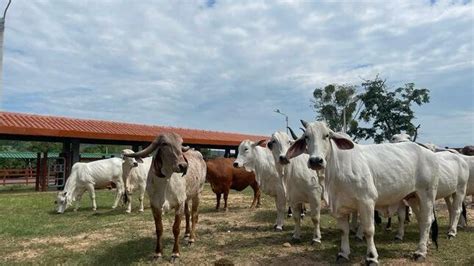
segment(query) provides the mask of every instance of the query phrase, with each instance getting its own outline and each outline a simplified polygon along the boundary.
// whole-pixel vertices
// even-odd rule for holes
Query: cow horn
[[[293,139],[295,140],[299,139],[298,138],[293,130],[289,127],[287,127],[290,132]]]
[[[300,128],[303,132],[304,133],[305,133],[305,129],[301,127]]]
[[[303,128],[307,128],[308,126],[308,122],[304,121],[305,120],[300,120],[302,125],[305,127]]]
[[[159,142],[161,135],[157,137],[156,137],[151,144],[144,149],[138,152],[129,154],[122,154],[127,157],[132,157],[136,158],[139,157],[143,158],[146,157],[156,149],[159,143]]]

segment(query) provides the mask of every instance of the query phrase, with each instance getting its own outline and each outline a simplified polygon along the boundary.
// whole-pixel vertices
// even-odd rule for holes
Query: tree
[[[358,118],[367,123],[372,124],[371,127],[359,127],[354,134],[356,138],[366,139],[373,138],[375,143],[379,143],[390,137],[403,131],[412,136],[416,134],[419,127],[415,127],[412,121],[415,117],[413,110],[411,108],[413,104],[421,105],[429,102],[429,90],[424,88],[422,89],[416,89],[414,83],[407,83],[404,87],[400,87],[391,92],[386,84],[386,80],[382,80],[377,75],[374,80],[367,80],[362,83],[363,92],[358,95],[363,105],[362,109]]]
[[[330,84],[323,88],[316,88],[313,93],[313,99],[311,100],[314,109],[317,113],[316,120],[325,120],[329,127],[337,131],[342,131],[344,123],[344,109],[345,111],[345,119],[349,125],[348,135],[353,135],[356,131],[358,124],[353,118],[357,105],[355,94],[356,92],[356,87],[351,85],[346,85]]]

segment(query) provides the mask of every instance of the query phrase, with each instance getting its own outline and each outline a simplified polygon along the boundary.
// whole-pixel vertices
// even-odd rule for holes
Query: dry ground
[[[53,210],[54,193],[0,193],[0,264],[95,264],[106,265],[129,264],[145,264],[152,263],[151,258],[155,244],[154,225],[150,209],[146,208],[144,213],[136,213],[136,203],[134,213],[126,215],[121,207],[116,210],[109,209],[113,199],[113,192],[104,190],[97,193],[99,210],[95,213],[90,210],[89,201],[85,198],[81,210],[77,212],[69,211],[62,215],[55,214]],[[272,227],[275,217],[274,204],[272,198],[262,197],[262,208],[255,210],[248,209],[252,198],[250,189],[241,193],[233,192],[229,197],[229,212],[215,212],[215,197],[207,184],[201,202],[197,242],[190,247],[182,245],[180,263],[189,265],[204,264],[213,264],[217,261],[245,265],[263,264],[284,265],[293,264],[298,265],[333,264],[339,247],[340,235],[333,218],[323,209],[321,229],[323,241],[321,245],[310,246],[312,230],[310,219],[305,218],[303,224],[303,239],[301,243],[291,243],[293,219],[286,219],[284,232],[273,232]],[[447,228],[445,204],[439,204],[438,215],[440,219],[440,250],[430,249],[427,264],[474,264],[474,229],[470,227],[460,231],[455,240],[446,240],[445,233]],[[395,218],[394,231],[386,233],[381,226],[377,228],[376,241],[381,264],[405,264],[412,263],[409,257],[410,253],[415,250],[418,236],[416,223],[412,222],[407,229],[405,242],[401,243],[393,241],[397,224]],[[172,243],[171,225],[174,216],[167,214],[164,220],[164,259],[165,264],[171,255]],[[366,243],[358,242],[351,236],[351,264],[358,264],[362,262]],[[469,209],[470,222],[474,220],[474,210]],[[291,242],[290,248],[282,245],[287,242]]]

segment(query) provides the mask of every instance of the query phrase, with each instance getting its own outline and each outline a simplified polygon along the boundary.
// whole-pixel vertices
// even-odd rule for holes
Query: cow
[[[238,155],[233,164],[234,167],[243,167],[248,171],[254,171],[258,183],[262,192],[274,198],[277,211],[277,218],[274,227],[275,231],[283,231],[283,226],[287,201],[285,188],[286,184],[286,180],[280,178],[275,166],[275,162],[272,154],[270,150],[260,146],[267,140],[262,140],[255,142],[248,140],[243,140],[238,147]]]
[[[233,167],[233,159],[231,158],[219,157],[206,162],[207,168],[206,180],[210,183],[212,190],[216,195],[216,210],[219,210],[220,205],[221,193],[224,197],[224,208],[226,212],[228,210],[227,201],[230,189],[233,189],[240,192],[249,186],[253,189],[254,195],[252,203],[250,207],[252,209],[260,206],[260,190],[257,182],[255,178],[255,174],[238,168]]]
[[[295,214],[294,216],[295,226],[294,233],[292,237],[294,241],[300,242],[301,238],[301,222],[302,204],[309,203],[311,211],[310,215],[314,227],[312,240],[311,244],[321,243],[320,220],[321,199],[323,188],[320,184],[319,176],[317,172],[306,167],[306,164],[308,155],[302,155],[293,159],[288,163],[285,156],[288,149],[294,141],[290,139],[287,133],[283,132],[275,132],[267,143],[267,147],[271,150],[280,179],[287,180],[286,189],[289,203]],[[290,129],[295,141],[297,138],[293,131]]]
[[[474,156],[474,147],[473,145],[469,145],[467,146],[466,146],[461,149],[461,153],[465,155],[472,156]]]
[[[162,237],[163,233],[162,212],[170,210],[174,210],[175,216],[173,227],[174,245],[171,258],[171,262],[178,262],[180,255],[179,246],[180,224],[184,213],[186,221],[185,239],[190,245],[196,241],[195,230],[198,220],[198,209],[201,194],[205,182],[206,172],[206,164],[201,153],[187,147],[183,147],[183,140],[181,136],[175,133],[165,133],[159,135],[151,144],[142,151],[131,154],[124,154],[125,157],[143,158],[155,151],[147,178],[147,184],[146,188],[154,218],[157,238],[154,259],[161,260],[163,253]],[[191,215],[189,209],[189,201],[192,201]],[[192,226],[190,226],[190,217],[192,222]]]
[[[469,156],[461,154],[462,155],[458,155],[465,160],[468,165],[469,169],[469,176],[466,191],[466,197],[470,195],[472,197],[474,197],[474,156]],[[466,217],[466,210],[464,205],[463,214],[460,219],[460,226],[464,228],[467,224]]]
[[[328,193],[329,207],[332,213],[336,218],[339,227],[342,231],[341,244],[341,250],[338,254],[338,261],[348,261],[350,253],[349,238],[349,216],[351,212],[358,210],[367,245],[367,250],[365,259],[367,264],[378,264],[378,255],[374,242],[374,209],[387,213],[391,206],[397,206],[402,199],[407,199],[416,214],[420,230],[420,238],[418,247],[414,254],[414,260],[423,261],[427,255],[427,245],[430,228],[432,229],[432,239],[437,247],[437,224],[434,212],[434,205],[439,174],[438,161],[434,153],[414,143],[408,142],[393,144],[387,144],[359,145],[343,135],[330,130],[324,122],[315,122],[309,123],[302,120],[305,131],[304,135],[291,145],[286,154],[288,160],[308,152],[307,167],[316,170],[324,170],[325,186]]]
[[[117,191],[116,197],[112,209],[116,208],[124,192],[124,187],[122,177],[122,158],[109,158],[86,163],[78,162],[73,165],[71,172],[66,182],[63,190],[58,193],[56,202],[57,206],[57,213],[63,213],[74,202],[76,202],[75,211],[79,208],[81,198],[85,191],[88,191],[91,198],[93,211],[97,211],[97,206],[95,196],[95,188],[103,188],[107,186],[112,182],[116,185]]]
[[[143,212],[144,210],[143,200],[144,198],[146,187],[146,182],[148,174],[152,161],[152,157],[140,158],[127,157],[123,154],[130,154],[135,153],[129,149],[123,149],[122,152],[123,163],[122,164],[123,180],[125,187],[125,193],[124,202],[127,206],[126,207],[126,213],[131,213],[132,197],[135,189],[139,190],[138,191],[139,203],[139,212]]]

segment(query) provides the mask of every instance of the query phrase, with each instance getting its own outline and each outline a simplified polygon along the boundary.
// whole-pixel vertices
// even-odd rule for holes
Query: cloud
[[[296,126],[299,118],[311,120],[315,117],[309,102],[313,89],[331,83],[361,83],[362,79],[373,78],[378,72],[395,87],[410,81],[431,90],[431,104],[417,108],[417,120],[434,142],[462,145],[472,142],[472,134],[464,136],[464,125],[473,123],[472,116],[458,115],[474,112],[473,77],[473,3],[464,1],[330,2],[292,1],[204,1],[93,1],[14,1],[7,17],[4,48],[4,87],[2,105],[3,110],[188,127],[206,129],[265,134],[284,128],[284,118],[272,111],[278,108],[289,115],[291,125]],[[434,128],[447,119],[452,127]],[[447,142],[448,136],[456,136],[453,141]]]

